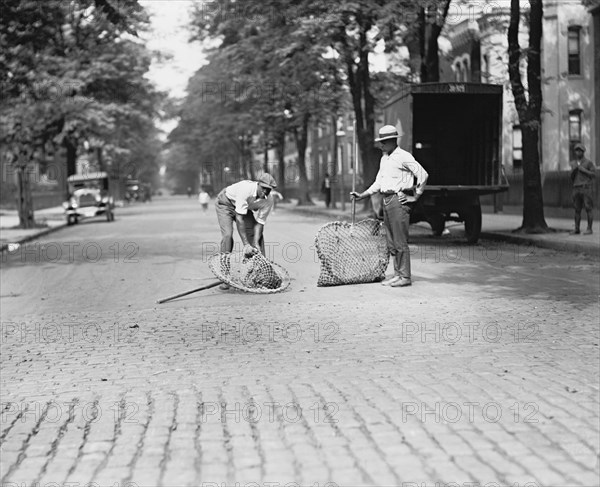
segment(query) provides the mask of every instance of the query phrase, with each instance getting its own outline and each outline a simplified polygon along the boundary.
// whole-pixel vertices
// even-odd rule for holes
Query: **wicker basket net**
[[[385,228],[377,219],[367,219],[354,224],[343,222],[331,222],[320,228],[315,239],[315,244],[320,263],[320,274],[318,279],[317,286],[330,286],[348,284],[376,282],[382,280],[385,275],[389,260],[389,252],[386,240]]]
[[[242,253],[219,253],[211,256],[208,262],[211,270],[217,278],[235,288],[246,292],[257,293],[276,293],[282,291],[288,287],[290,283],[289,275],[285,269],[277,264],[268,260],[261,253],[256,253],[249,257],[245,257]]]

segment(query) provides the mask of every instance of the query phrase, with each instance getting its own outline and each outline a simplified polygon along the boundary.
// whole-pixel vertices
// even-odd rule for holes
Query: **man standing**
[[[204,213],[205,212],[206,212],[208,208],[208,205],[210,201],[210,196],[207,191],[203,188],[201,188],[201,190],[199,194],[198,200],[202,207]]]
[[[231,252],[233,248],[233,223],[235,222],[238,233],[244,246],[244,255],[249,256],[259,249],[265,255],[263,232],[263,228],[267,218],[273,207],[273,199],[270,193],[277,185],[273,177],[266,172],[256,181],[244,180],[224,188],[217,197],[215,206],[222,237],[221,244],[221,252]]]
[[[380,163],[380,167],[374,183],[363,193],[351,192],[351,196],[357,199],[362,199],[378,192],[383,194],[383,210],[387,241],[394,261],[394,275],[382,281],[383,285],[394,287],[403,287],[411,285],[410,253],[408,245],[408,236],[410,212],[413,205],[422,194],[429,175],[409,152],[403,150],[397,145],[398,133],[394,126],[386,125],[379,130],[379,137],[374,140],[379,143],[383,154]],[[416,177],[416,186],[413,185]]]
[[[573,183],[573,190],[572,195],[575,212],[575,229],[571,234],[580,234],[581,210],[585,207],[587,218],[587,229],[583,234],[592,234],[593,212],[593,181],[595,177],[595,165],[588,159],[584,157],[585,147],[582,143],[577,143],[574,147],[575,159],[570,162],[571,170],[571,179]]]
[[[329,208],[331,204],[331,182],[330,178],[329,173],[326,173],[322,185],[321,190],[324,195],[325,199],[326,208]]]

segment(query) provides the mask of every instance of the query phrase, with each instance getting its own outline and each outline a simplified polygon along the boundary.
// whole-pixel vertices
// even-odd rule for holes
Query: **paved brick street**
[[[317,289],[318,264],[311,249],[315,232],[325,221],[278,210],[266,230],[276,261],[287,268],[293,280],[287,292],[264,296],[212,289],[157,306],[156,299],[213,281],[205,259],[219,237],[213,210],[204,216],[191,201],[177,199],[122,209],[115,224],[89,222],[47,237],[45,249],[67,249],[68,242],[94,242],[101,253],[64,252],[55,260],[31,244],[28,252],[4,254],[2,265],[2,361],[1,482],[6,487],[35,485],[172,486],[270,485],[351,486],[365,485],[417,487],[439,485],[597,486],[600,471],[598,294],[600,286],[598,262],[581,255],[484,242],[476,246],[431,239],[423,226],[412,229],[414,286],[395,290],[376,284]]]

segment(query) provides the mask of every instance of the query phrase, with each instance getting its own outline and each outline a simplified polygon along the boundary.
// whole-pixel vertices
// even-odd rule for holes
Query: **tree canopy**
[[[150,66],[151,54],[136,36],[137,32],[147,28],[148,20],[146,13],[135,0],[113,2],[109,0],[75,0],[67,2],[60,0],[35,1],[3,0],[0,24],[0,83],[3,95],[0,103],[2,132],[0,143],[3,152],[10,161],[10,145],[17,139],[31,148],[32,159],[21,161],[24,165],[36,160],[43,167],[46,160],[44,154],[62,147],[66,148],[67,158],[66,175],[74,173],[77,154],[84,141],[99,154],[99,159],[115,170],[128,166],[133,172],[143,172],[142,167],[152,166],[156,151],[150,150],[156,137],[154,122],[162,96],[144,76]]]

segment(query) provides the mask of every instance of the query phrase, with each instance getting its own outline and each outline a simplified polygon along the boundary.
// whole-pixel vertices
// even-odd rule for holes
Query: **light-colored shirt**
[[[421,166],[409,152],[405,151],[398,147],[388,155],[383,153],[380,163],[380,167],[374,183],[367,190],[368,194],[393,192],[397,193],[401,191],[413,188],[415,176],[417,181],[415,189],[415,193],[420,196],[423,192],[428,176],[428,172]]]
[[[204,204],[205,204],[209,203],[210,199],[210,197],[208,193],[206,192],[201,192],[199,195],[199,203]]]
[[[273,199],[271,195],[266,198],[257,198],[258,183],[250,180],[244,180],[226,187],[225,194],[235,205],[235,212],[242,215],[247,215],[248,210],[252,211],[257,222],[264,225],[269,214],[273,207]]]

